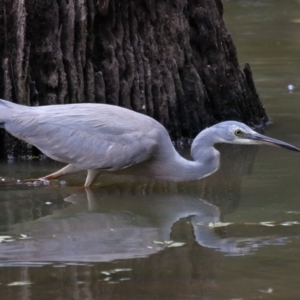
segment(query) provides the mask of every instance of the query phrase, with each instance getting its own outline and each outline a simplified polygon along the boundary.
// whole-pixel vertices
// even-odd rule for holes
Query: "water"
[[[299,163],[300,155],[283,149],[267,147],[236,147],[227,145],[222,147],[222,168],[214,175],[197,183],[175,184],[162,184],[151,182],[136,182],[122,177],[113,183],[111,178],[105,178],[106,184],[86,191],[78,187],[84,183],[84,174],[65,177],[66,182],[56,181],[44,185],[31,185],[18,179],[41,176],[60,168],[60,163],[32,161],[1,162],[0,196],[0,299],[207,299],[212,300],[235,299],[298,299],[300,292],[299,280],[300,266],[299,250],[300,240]],[[224,2],[226,24],[236,44],[241,65],[246,62],[250,63],[258,91],[272,122],[265,134],[300,146],[299,132],[300,89],[299,22],[300,16],[299,1],[228,1]],[[288,85],[293,85],[294,89],[290,91]]]

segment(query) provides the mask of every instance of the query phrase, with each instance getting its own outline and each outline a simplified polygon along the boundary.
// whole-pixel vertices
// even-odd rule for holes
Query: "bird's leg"
[[[99,174],[101,172],[98,170],[87,170],[87,176],[84,187],[87,188],[91,186]]]
[[[55,179],[59,177],[64,175],[78,172],[82,171],[82,170],[75,167],[74,165],[70,164],[65,167],[55,172],[50,174],[43,177],[41,178],[45,180],[50,180]]]
[[[74,166],[75,165],[70,164],[55,172],[40,178],[35,178],[25,179],[21,180],[24,182],[45,181],[52,180],[64,175],[74,173],[84,171],[81,169],[79,169]]]

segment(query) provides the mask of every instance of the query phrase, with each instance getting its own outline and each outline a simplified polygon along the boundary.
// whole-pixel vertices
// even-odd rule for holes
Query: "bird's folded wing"
[[[110,169],[115,170],[125,168],[131,165],[142,162],[151,158],[156,146],[156,128],[148,128],[143,131],[143,124],[134,120],[130,122],[124,122],[124,120],[116,120],[108,118],[102,120],[101,116],[85,115],[78,115],[77,117],[66,115],[61,116],[57,115],[50,118],[42,113],[40,115],[27,113],[26,115],[19,115],[15,117],[6,129],[15,136],[24,140],[29,143],[34,145],[48,156],[56,160],[67,163],[72,164],[81,169]]]

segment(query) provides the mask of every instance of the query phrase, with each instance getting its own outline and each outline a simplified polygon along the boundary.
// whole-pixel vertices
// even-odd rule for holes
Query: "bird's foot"
[[[40,178],[36,178],[24,179],[22,180],[23,182],[28,184],[31,185],[38,186],[42,186],[40,185],[46,186],[50,185],[50,180],[44,177]]]

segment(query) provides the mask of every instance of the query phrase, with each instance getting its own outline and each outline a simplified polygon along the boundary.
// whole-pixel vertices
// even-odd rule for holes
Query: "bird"
[[[149,116],[116,105],[93,103],[84,103],[42,106],[27,106],[0,99],[0,126],[12,135],[36,147],[47,156],[54,160],[68,164],[64,168],[45,176],[40,180],[51,180],[69,174],[87,170],[87,175],[84,186],[86,188],[90,187],[95,181],[99,174],[105,172],[113,172],[147,177],[162,181],[172,181],[177,182],[198,180],[210,175],[218,170],[220,163],[220,152],[213,146],[218,143],[241,144],[253,145],[264,144],[276,146],[299,152],[299,149],[290,144],[259,134],[243,123],[236,121],[226,121],[216,124],[201,131],[194,140],[191,146],[191,156],[193,160],[185,159],[177,152],[165,127]]]

